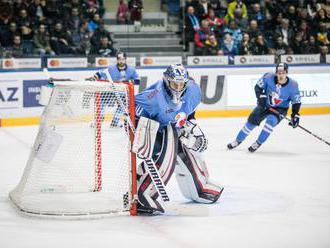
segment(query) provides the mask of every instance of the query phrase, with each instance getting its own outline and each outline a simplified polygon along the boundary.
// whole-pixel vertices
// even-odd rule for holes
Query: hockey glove
[[[298,114],[292,114],[291,117],[291,122],[290,120],[289,125],[293,127],[294,128],[295,128],[299,125],[300,115]]]
[[[261,94],[258,99],[258,105],[263,108],[266,109],[267,107],[267,95],[263,94]]]
[[[203,152],[207,149],[208,143],[208,141],[204,134],[200,128],[197,124],[195,119],[190,119],[192,120],[187,121],[185,127],[181,129],[181,131],[179,135],[179,138],[182,144],[189,149],[190,149],[197,152]]]

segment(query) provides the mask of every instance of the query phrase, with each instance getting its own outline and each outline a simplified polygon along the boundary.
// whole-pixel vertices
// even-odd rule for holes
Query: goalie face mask
[[[176,64],[168,67],[166,71],[164,73],[164,80],[167,91],[172,99],[172,102],[178,106],[181,102],[181,97],[186,89],[188,80],[188,73],[184,67],[180,64]]]

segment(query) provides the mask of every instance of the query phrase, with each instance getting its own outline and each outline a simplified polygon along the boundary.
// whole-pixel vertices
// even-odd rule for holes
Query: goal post
[[[127,83],[115,83],[82,81],[59,81],[54,83],[54,87],[49,102],[42,115],[37,136],[21,179],[18,185],[9,193],[9,197],[13,204],[20,212],[30,215],[77,218],[96,216],[117,215],[136,215],[137,184],[136,173],[136,155],[130,150],[135,136],[126,121],[129,117],[131,122],[135,124],[134,85]]]

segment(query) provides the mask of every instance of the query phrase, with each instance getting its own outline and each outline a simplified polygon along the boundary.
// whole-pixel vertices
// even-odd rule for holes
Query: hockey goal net
[[[126,121],[129,117],[134,124],[134,88],[132,84],[100,82],[69,82],[56,82],[49,102],[42,115],[38,133],[23,175],[18,185],[9,195],[10,199],[21,212],[32,215],[77,217],[90,216],[127,214],[136,215],[135,199],[136,195],[136,167],[135,156],[131,151],[131,145],[133,138],[133,134]]]

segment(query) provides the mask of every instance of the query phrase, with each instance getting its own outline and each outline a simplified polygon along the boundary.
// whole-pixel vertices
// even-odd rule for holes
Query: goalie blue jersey
[[[143,116],[154,120],[159,122],[161,128],[166,127],[170,123],[174,123],[177,128],[184,126],[188,116],[193,113],[196,109],[201,100],[201,91],[199,87],[196,83],[191,80],[188,81],[186,90],[181,99],[181,103],[177,105],[173,103],[164,86],[163,80],[160,80],[135,96],[136,112],[136,116]]]
[[[296,81],[288,77],[288,81],[286,84],[282,85],[276,83],[276,74],[272,73],[267,73],[262,76],[257,83],[260,88],[262,88],[267,96],[267,106],[270,107],[289,108],[289,104],[301,103],[301,100],[298,85]]]

